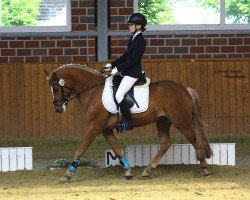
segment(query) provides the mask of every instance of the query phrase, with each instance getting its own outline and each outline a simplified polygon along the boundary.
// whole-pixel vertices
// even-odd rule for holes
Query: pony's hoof
[[[60,180],[60,183],[66,183],[70,181],[71,177],[72,176],[66,174],[62,176]]]
[[[202,171],[202,175],[205,176],[209,176],[211,173],[208,169],[205,169]]]
[[[124,176],[127,180],[131,180],[133,177],[132,172],[131,174],[131,169],[127,170],[125,170],[125,175]]]
[[[142,173],[141,176],[144,177],[149,177],[152,173],[152,171],[146,168]]]

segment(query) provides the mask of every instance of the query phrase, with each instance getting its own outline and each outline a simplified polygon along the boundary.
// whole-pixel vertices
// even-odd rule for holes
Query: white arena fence
[[[199,162],[196,158],[195,150],[191,144],[173,144],[164,155],[158,164],[168,165],[183,164],[199,164]],[[126,157],[131,166],[131,167],[138,166],[147,166],[153,158],[159,151],[160,145],[151,144],[153,145],[131,145],[126,148]],[[235,143],[210,143],[211,147],[213,151],[213,156],[209,159],[207,159],[208,164],[213,165],[226,165],[235,166]],[[119,160],[115,155],[112,150],[107,150],[105,153],[105,165],[106,167],[119,164]]]
[[[0,171],[4,172],[20,170],[32,170],[33,168],[33,158],[32,153],[33,155],[32,148],[33,147],[8,147],[4,148],[0,148]]]

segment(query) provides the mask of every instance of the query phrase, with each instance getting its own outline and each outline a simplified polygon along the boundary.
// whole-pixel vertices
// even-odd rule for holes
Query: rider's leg
[[[131,121],[131,116],[132,118],[130,109],[128,105],[129,104],[127,104],[125,99],[123,99],[119,104],[120,111],[122,115],[122,120],[127,121]]]
[[[122,80],[117,91],[116,95],[116,99],[119,105],[121,114],[122,114],[122,122],[120,122],[118,123],[123,124],[124,128],[125,129],[121,130],[123,132],[128,129],[132,129],[133,127],[132,123],[131,122],[131,114],[130,109],[125,100],[124,99],[125,94],[127,93],[138,79],[133,77],[125,76]]]
[[[116,93],[116,96],[115,97],[119,105],[119,103],[121,103],[125,95],[132,87],[138,79],[139,78],[135,78],[128,76],[124,76],[120,84]]]

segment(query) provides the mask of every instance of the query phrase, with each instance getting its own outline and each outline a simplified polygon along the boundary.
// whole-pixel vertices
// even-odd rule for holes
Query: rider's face
[[[131,23],[127,26],[129,27],[129,31],[132,33],[136,31],[135,30],[136,25],[132,23]]]
[[[130,33],[134,33],[135,32],[141,28],[141,25],[138,25],[131,23],[128,25]]]

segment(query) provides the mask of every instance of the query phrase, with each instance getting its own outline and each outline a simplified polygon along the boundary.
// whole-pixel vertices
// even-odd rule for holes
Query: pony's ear
[[[50,73],[45,69],[44,68],[44,72],[46,76],[46,79],[49,80],[49,75]]]
[[[56,73],[54,71],[51,76],[51,79],[57,81],[58,80],[59,82],[59,79]]]
[[[43,70],[46,76],[46,79],[49,80],[49,72],[45,69]]]
[[[44,68],[44,72],[47,77],[49,74],[49,72],[45,69]]]

